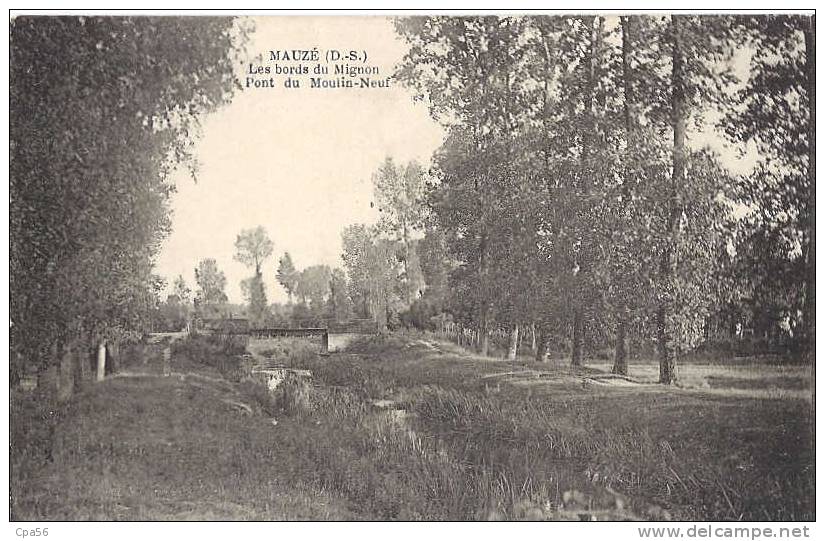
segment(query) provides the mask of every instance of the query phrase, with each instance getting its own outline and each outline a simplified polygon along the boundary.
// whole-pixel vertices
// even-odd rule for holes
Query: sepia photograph
[[[52,522],[488,521],[635,522],[634,537],[807,537],[815,519],[815,14],[810,12],[629,11],[328,13],[228,12],[9,12],[9,519],[18,538],[39,537]],[[742,536],[724,524],[702,536],[697,523],[761,523]]]

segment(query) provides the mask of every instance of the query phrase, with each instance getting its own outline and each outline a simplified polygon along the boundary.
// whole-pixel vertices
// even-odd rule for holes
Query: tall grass
[[[319,339],[302,338],[292,337],[278,337],[280,338],[260,339],[256,339],[253,343],[257,352],[262,356],[265,357],[275,364],[291,364],[311,361],[318,356],[320,349]]]
[[[395,337],[385,337],[353,344],[358,356],[297,363],[312,370],[319,389],[343,389],[353,398],[344,406],[331,405],[336,418],[355,419],[346,433],[360,442],[343,442],[315,457],[318,469],[326,470],[326,464],[338,464],[342,448],[357,447],[351,466],[371,480],[370,491],[390,490],[405,502],[405,513],[437,513],[438,518],[465,519],[481,516],[562,518],[573,509],[607,516],[706,520],[799,518],[812,516],[812,478],[805,467],[814,461],[806,439],[810,420],[794,401],[701,398],[679,391],[607,394],[568,390],[556,396],[536,395],[515,386],[496,391],[478,384],[478,375],[489,368],[440,356],[435,366],[429,362],[427,352]],[[402,425],[393,420],[382,430],[373,428],[379,413],[359,408],[350,418],[344,413],[355,401],[391,397],[408,415]],[[423,500],[416,479],[431,480],[434,487]],[[340,441],[341,436],[325,431],[324,441]],[[776,461],[792,449],[794,461]],[[395,474],[382,481],[386,467]],[[321,418],[331,416],[328,411],[315,411]],[[417,474],[409,480],[404,472],[409,469]],[[355,490],[354,497],[363,498],[362,488]],[[336,432],[347,424],[328,427]],[[439,502],[432,510],[427,502]]]
[[[248,379],[223,385],[198,383],[198,378],[108,382],[51,416],[18,403],[13,412],[12,484],[16,516],[34,518],[77,517],[169,517],[130,487],[159,487],[164,504],[231,502],[239,508],[208,513],[206,517],[319,517],[317,501],[336,516],[382,519],[598,519],[793,520],[813,518],[813,483],[808,410],[795,401],[730,398],[680,391],[596,391],[560,385],[544,393],[513,384],[485,385],[480,376],[501,371],[501,363],[433,350],[393,336],[355,342],[348,354],[325,357],[301,354],[298,346],[278,362],[312,371],[312,379],[289,378],[272,392]],[[220,345],[206,340],[181,344],[178,354],[204,359],[226,354]],[[250,405],[251,415],[226,405],[228,399]],[[192,365],[193,371],[215,367],[215,360]],[[69,494],[82,494],[88,501],[79,503]],[[74,471],[76,480],[55,472]]]
[[[200,364],[217,370],[222,376],[231,381],[239,382],[248,377],[252,369],[252,360],[246,356],[247,352],[248,337],[234,334],[224,334],[202,335],[191,335],[184,339],[174,342],[172,348],[172,354],[179,360],[187,361],[196,365]]]

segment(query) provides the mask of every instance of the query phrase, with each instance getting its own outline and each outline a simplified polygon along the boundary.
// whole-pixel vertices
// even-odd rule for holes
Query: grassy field
[[[681,366],[682,388],[656,386],[654,364],[631,364],[635,382],[601,378],[608,366],[593,364],[575,372],[559,363],[510,362],[478,357],[449,344],[424,337],[393,336],[356,342],[348,352],[319,357],[315,346],[298,341],[252,342],[247,347],[260,362],[311,370],[313,380],[288,379],[273,392],[224,368],[227,363],[199,357],[213,355],[206,348],[180,348],[170,378],[158,375],[155,358],[77,394],[70,403],[56,408],[38,394],[13,392],[11,438],[12,515],[13,519],[475,519],[802,520],[814,518],[814,459],[812,448],[809,368],[752,362]]]

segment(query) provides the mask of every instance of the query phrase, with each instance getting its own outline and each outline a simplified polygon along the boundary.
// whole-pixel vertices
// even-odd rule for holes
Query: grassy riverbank
[[[15,519],[559,519],[597,519],[786,520],[813,518],[813,456],[810,446],[810,401],[805,398],[809,383],[804,367],[758,366],[684,366],[681,373],[689,388],[666,389],[661,386],[600,380],[598,367],[573,372],[567,367],[479,358],[451,345],[426,339],[389,337],[355,343],[349,352],[319,358],[299,344],[251,343],[248,348],[259,358],[274,356],[277,363],[313,371],[312,383],[289,380],[273,393],[247,380],[230,381],[215,364],[181,356],[174,361],[174,376],[163,378],[147,368],[93,386],[58,408],[34,394],[12,393],[12,514]],[[630,366],[644,380],[647,365]]]

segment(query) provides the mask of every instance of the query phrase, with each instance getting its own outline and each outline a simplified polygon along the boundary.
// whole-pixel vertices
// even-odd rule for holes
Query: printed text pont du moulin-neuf
[[[249,62],[246,68],[244,87],[248,89],[271,89],[278,88],[299,89],[303,88],[318,89],[361,89],[390,88],[391,77],[381,75],[381,70],[378,66],[368,64],[368,51],[330,49],[325,51],[314,49],[282,49],[269,51],[265,62]]]

